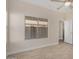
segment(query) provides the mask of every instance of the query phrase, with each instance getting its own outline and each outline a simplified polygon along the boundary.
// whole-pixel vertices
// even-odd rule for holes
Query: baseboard
[[[9,55],[13,55],[14,54],[23,52],[32,50],[40,48],[46,47],[54,45],[57,45],[58,43],[59,42],[56,43],[48,44],[36,47],[28,48],[29,49],[20,50],[12,52],[8,52],[7,54]]]

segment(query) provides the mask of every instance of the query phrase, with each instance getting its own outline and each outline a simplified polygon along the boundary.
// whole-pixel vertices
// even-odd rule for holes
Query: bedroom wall
[[[15,3],[17,2],[10,2],[9,8],[10,6],[9,13],[9,46],[8,53],[9,55],[12,54],[21,52],[30,50],[42,47],[51,46],[49,45],[54,45],[58,44],[59,36],[59,20],[61,17],[60,13],[53,11],[49,10],[45,8],[38,7],[27,3],[27,4],[19,2]],[[38,39],[25,40],[24,37],[25,39],[25,35],[24,28],[25,30],[24,23],[24,16],[32,16],[36,17],[47,18],[48,20],[48,38]]]

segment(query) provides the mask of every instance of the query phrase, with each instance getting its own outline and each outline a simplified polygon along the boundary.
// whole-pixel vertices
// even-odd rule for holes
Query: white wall
[[[60,16],[61,14],[57,12],[48,10],[48,9],[35,6],[32,5],[27,3],[27,4],[22,3],[24,4],[22,4],[18,2],[17,3],[13,2],[11,4],[10,2],[9,8],[10,6],[9,17],[9,41],[10,39],[9,43],[10,41],[8,52],[8,54],[11,54],[20,52],[29,50],[41,47],[45,47],[46,46],[58,44],[59,36],[59,18],[62,18]],[[24,30],[25,32],[24,27],[25,29],[24,24],[24,16],[32,16],[36,17],[47,18],[48,20],[48,38],[39,39],[27,40],[23,39],[25,38],[25,34]]]

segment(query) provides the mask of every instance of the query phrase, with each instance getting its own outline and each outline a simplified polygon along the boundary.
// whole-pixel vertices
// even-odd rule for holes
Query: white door
[[[64,42],[72,44],[73,38],[72,39],[73,34],[72,31],[73,33],[72,28],[72,20],[67,20],[65,21],[64,22]]]

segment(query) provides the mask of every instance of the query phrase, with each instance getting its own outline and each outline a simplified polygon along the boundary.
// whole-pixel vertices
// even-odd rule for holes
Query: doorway
[[[66,43],[72,44],[73,38],[72,39],[73,34],[72,27],[72,20],[66,20],[64,21],[59,21],[59,43],[65,42]]]
[[[59,43],[64,42],[64,21],[60,20],[59,23]]]

